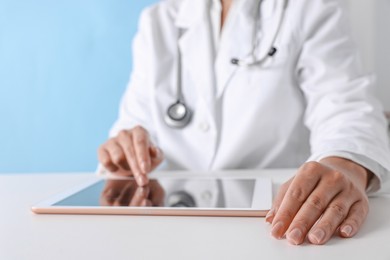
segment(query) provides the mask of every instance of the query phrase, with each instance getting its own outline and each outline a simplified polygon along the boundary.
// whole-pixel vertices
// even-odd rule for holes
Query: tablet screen
[[[265,185],[259,185],[259,179],[178,179],[163,178],[159,179],[151,179],[146,187],[138,187],[134,179],[120,180],[109,179],[107,180],[101,180],[53,204],[53,206],[69,206],[92,207],[102,206],[158,207],[180,207],[203,208],[252,208],[254,195],[260,192],[255,189],[263,189]]]

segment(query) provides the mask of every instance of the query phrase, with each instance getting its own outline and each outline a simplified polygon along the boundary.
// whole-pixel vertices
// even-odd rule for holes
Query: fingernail
[[[148,180],[145,175],[141,174],[137,177],[137,182],[139,186],[145,186],[148,182]]]
[[[350,225],[348,225],[344,226],[341,230],[341,233],[345,236],[350,237],[352,233],[353,229]]]
[[[311,241],[312,241],[317,244],[320,244],[322,242],[325,237],[325,232],[321,229],[316,229],[314,232],[310,233],[309,237]]]
[[[284,226],[285,225],[281,222],[277,222],[279,223],[276,223],[273,227],[271,231],[272,236],[276,237],[277,239],[281,239],[283,235],[284,234],[280,234]]]
[[[300,243],[302,239],[302,233],[300,229],[296,228],[294,229],[288,234],[287,235],[287,240],[292,244],[296,245],[300,244]]]
[[[274,217],[275,211],[276,210],[272,209],[267,213],[265,220],[267,220],[265,221],[271,224],[272,221],[270,220]]]

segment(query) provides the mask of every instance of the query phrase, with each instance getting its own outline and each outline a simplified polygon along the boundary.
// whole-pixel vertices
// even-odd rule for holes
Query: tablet
[[[264,217],[272,205],[272,183],[270,179],[264,178],[236,178],[210,177],[182,178],[162,177],[150,179],[149,184],[144,187],[139,187],[133,178],[121,179],[95,179],[54,196],[32,207],[32,211],[39,214],[91,214],[114,215],[149,215],[172,216],[232,216],[255,217]]]

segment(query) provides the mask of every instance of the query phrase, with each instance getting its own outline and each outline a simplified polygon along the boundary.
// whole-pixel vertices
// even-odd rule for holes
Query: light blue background
[[[0,0],[0,173],[27,172],[69,172],[94,171],[97,163],[96,152],[99,145],[106,139],[108,131],[117,116],[119,100],[125,88],[131,69],[131,42],[137,27],[139,13],[143,7],[157,1],[154,0]]]

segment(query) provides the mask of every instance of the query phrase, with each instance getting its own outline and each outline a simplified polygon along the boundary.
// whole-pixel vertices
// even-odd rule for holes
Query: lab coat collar
[[[176,15],[175,24],[178,28],[184,28],[182,29],[188,28],[195,24],[197,22],[201,20],[206,10],[208,2],[208,0],[183,0],[179,7],[177,17]]]

